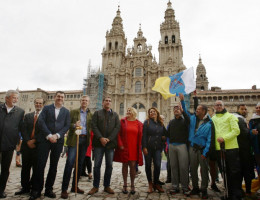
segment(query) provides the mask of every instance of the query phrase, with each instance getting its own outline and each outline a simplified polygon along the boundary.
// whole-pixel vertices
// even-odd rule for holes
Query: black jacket
[[[24,110],[16,106],[8,113],[5,104],[0,104],[0,152],[5,151],[10,151],[15,149],[20,139],[19,134],[19,132],[22,132],[23,119],[24,115]]]
[[[172,143],[188,143],[189,131],[190,118],[188,116],[184,111],[183,114],[184,118],[182,117],[178,119],[176,118],[172,119],[169,123],[168,127],[167,134],[166,134],[169,139],[169,142]]]
[[[93,143],[92,143],[94,147],[103,147],[100,141],[100,138],[104,137],[109,139],[111,141],[110,142],[106,144],[106,148],[110,148],[109,149],[118,147],[117,146],[117,136],[120,130],[120,122],[119,117],[117,113],[112,111],[112,110],[108,112],[106,110],[102,109],[95,112],[92,118],[92,130],[94,134],[93,141]]]
[[[32,133],[34,121],[34,118],[35,112],[30,112],[32,113],[27,113],[24,118],[23,129],[22,136],[23,140],[22,142],[21,151],[23,151],[23,149],[28,148],[27,143],[27,142],[32,139],[30,138]],[[35,131],[34,138],[36,139],[38,132],[38,121],[37,119],[35,126]]]

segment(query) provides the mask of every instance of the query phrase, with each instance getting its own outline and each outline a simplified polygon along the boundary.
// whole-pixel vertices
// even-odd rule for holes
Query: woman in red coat
[[[122,192],[125,194],[128,194],[127,185],[128,165],[130,168],[131,190],[131,194],[135,194],[135,190],[134,183],[136,171],[136,163],[140,166],[144,165],[143,164],[143,160],[141,148],[142,136],[142,123],[138,120],[136,118],[137,113],[136,109],[135,109],[131,107],[127,109],[126,117],[121,119],[121,126],[120,131],[118,135],[118,146],[116,150],[115,151],[114,157],[114,161],[123,163],[122,164],[122,172],[124,184]]]

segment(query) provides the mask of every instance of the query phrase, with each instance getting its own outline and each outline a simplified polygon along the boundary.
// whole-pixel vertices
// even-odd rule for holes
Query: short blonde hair
[[[127,107],[127,111],[129,109],[134,118],[136,119],[137,115],[137,110],[135,108],[131,107],[129,107],[128,109]]]

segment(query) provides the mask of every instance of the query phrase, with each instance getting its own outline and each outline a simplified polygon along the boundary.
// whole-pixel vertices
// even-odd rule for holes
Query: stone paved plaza
[[[199,196],[187,197],[181,194],[175,195],[173,196],[168,193],[171,187],[171,183],[163,186],[166,192],[160,194],[157,192],[150,194],[147,193],[147,182],[145,173],[144,166],[138,168],[142,173],[137,177],[135,181],[136,191],[136,195],[124,194],[121,192],[123,184],[121,172],[121,163],[114,163],[113,167],[113,171],[111,183],[111,188],[114,189],[115,193],[113,196],[103,192],[103,186],[102,188],[103,180],[101,180],[101,186],[98,193],[91,196],[86,194],[80,195],[82,194],[69,193],[69,200],[76,199],[103,200],[110,200],[133,199],[138,199],[143,200],[147,199],[156,200],[161,200],[171,199],[175,200],[192,199],[196,200],[201,198]],[[10,170],[10,174],[6,189],[7,197],[6,199],[29,199],[29,195],[14,196],[14,193],[20,189],[20,176],[21,168],[15,167],[15,154]],[[54,186],[54,191],[58,197],[55,199],[60,199],[61,185],[64,167],[66,158],[60,158],[57,174],[56,180]],[[88,177],[82,177],[79,183],[79,187],[87,193],[92,187],[92,182],[89,182]],[[220,194],[216,193],[210,189],[208,189],[209,199],[220,199]],[[160,178],[161,182],[166,180],[166,170],[162,170]],[[218,184],[219,188],[223,190],[222,185]],[[41,199],[48,199],[43,197],[44,189],[42,194]],[[104,168],[102,166],[102,176],[104,172]],[[48,168],[49,163],[47,163],[46,172]],[[130,179],[127,184],[130,186]],[[130,187],[127,189],[130,190]]]

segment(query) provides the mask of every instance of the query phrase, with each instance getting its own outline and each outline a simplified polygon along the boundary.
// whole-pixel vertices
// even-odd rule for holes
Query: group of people
[[[118,114],[111,109],[112,105],[111,97],[103,98],[102,109],[91,113],[88,107],[90,100],[87,95],[80,96],[80,108],[70,111],[63,106],[65,97],[64,92],[60,91],[56,92],[53,104],[44,106],[44,98],[38,98],[34,99],[35,111],[24,115],[24,111],[16,105],[19,93],[13,89],[6,92],[5,103],[0,104],[0,161],[1,166],[0,183],[0,198],[6,198],[5,189],[9,174],[9,170],[14,150],[20,139],[19,131],[23,139],[21,149],[22,155],[21,188],[15,195],[30,194],[30,200],[40,197],[44,186],[44,173],[48,157],[50,157],[49,171],[46,179],[44,196],[51,198],[56,198],[53,188],[56,176],[58,163],[62,152],[64,141],[64,136],[67,132],[67,158],[64,170],[61,189],[61,198],[68,199],[68,189],[73,168],[74,168],[71,192],[83,194],[83,190],[78,187],[79,178],[84,168],[86,152],[90,142],[92,141],[94,162],[93,175],[94,173],[93,187],[87,194],[92,195],[99,191],[101,167],[103,158],[105,155],[104,191],[110,194],[115,194],[110,184],[113,167],[113,161],[122,163],[123,193],[135,194],[135,184],[136,166],[143,166],[143,157],[145,162],[145,168],[148,184],[148,193],[155,191],[164,192],[159,179],[161,168],[162,153],[163,148],[167,154],[167,182],[172,184],[171,194],[173,195],[180,192],[180,187],[184,195],[201,195],[202,200],[208,198],[207,190],[209,181],[209,170],[211,177],[211,188],[219,192],[215,182],[217,175],[217,162],[221,173],[225,173],[227,180],[227,194],[230,199],[242,199],[242,182],[244,177],[246,188],[246,194],[251,195],[251,182],[254,177],[254,165],[260,166],[260,150],[258,134],[260,130],[260,102],[256,107],[256,111],[248,125],[246,120],[247,110],[246,105],[242,104],[237,107],[237,113],[233,114],[226,111],[223,101],[217,100],[214,106],[216,113],[213,114],[214,109],[198,103],[198,98],[194,96],[194,113],[190,113],[186,108],[183,94],[179,94],[180,104],[173,107],[174,118],[165,127],[163,117],[156,108],[152,107],[148,111],[146,120],[142,123],[137,118],[137,110],[131,107],[127,108],[126,116],[120,120]],[[130,172],[130,190],[127,184],[128,168]],[[223,160],[222,152],[224,148],[225,170],[221,164]],[[189,173],[191,175],[192,191],[189,186]],[[77,165],[75,168],[76,154],[78,155]],[[201,178],[201,185],[199,186],[199,174]],[[76,130],[80,130],[80,134],[76,135]],[[200,165],[200,173],[197,172]]]

